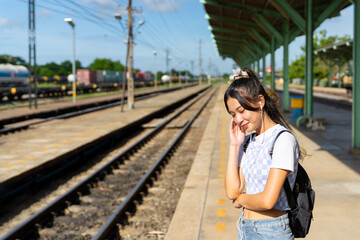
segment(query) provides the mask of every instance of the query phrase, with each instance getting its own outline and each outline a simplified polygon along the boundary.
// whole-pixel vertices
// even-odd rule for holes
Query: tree
[[[120,63],[122,62],[118,61],[115,62],[110,59],[105,58],[99,59],[101,58],[96,58],[89,66],[89,68],[93,70],[105,70],[120,71],[124,71],[124,66]]]
[[[15,65],[22,65],[27,66],[27,62],[26,64],[25,60],[20,57],[16,57],[8,55],[0,55],[0,64],[5,64],[7,63]]]
[[[305,70],[305,56],[303,55],[301,55],[300,58],[297,59],[290,64],[289,69],[289,78],[291,79],[298,78],[302,79],[304,78]]]
[[[347,40],[351,39],[349,35],[346,35],[342,37],[336,36],[327,36],[326,30],[321,30],[317,33],[315,33],[313,41],[313,46],[314,50],[322,48],[339,41]],[[289,65],[289,75],[290,79],[298,78],[303,79],[305,72],[305,55],[303,54]],[[321,60],[319,56],[314,55],[313,66],[313,70],[314,78],[321,79],[329,76],[329,66]],[[305,45],[300,48],[305,52]]]
[[[224,80],[228,81],[230,78],[229,79],[230,75],[226,73],[224,73],[222,77]]]

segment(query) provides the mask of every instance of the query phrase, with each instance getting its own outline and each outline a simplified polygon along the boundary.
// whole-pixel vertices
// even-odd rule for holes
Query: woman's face
[[[251,132],[255,130],[259,135],[261,128],[261,112],[259,111],[253,111],[247,110],[241,106],[237,99],[229,97],[227,101],[229,112],[233,118],[235,122],[239,125],[242,132],[246,132],[244,131]],[[259,107],[254,104],[250,104],[251,106],[256,108]]]

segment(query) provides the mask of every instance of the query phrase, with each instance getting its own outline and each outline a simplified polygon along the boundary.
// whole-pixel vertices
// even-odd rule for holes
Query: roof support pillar
[[[330,60],[329,63],[329,76],[328,87],[330,87],[331,89],[332,85],[332,76],[333,64]]]
[[[259,79],[260,73],[260,58],[258,55],[257,60],[257,75]]]
[[[342,63],[340,60],[336,63],[338,63],[338,72],[339,70],[338,75],[339,73],[338,82],[338,88],[341,88],[341,84],[342,86],[341,81],[341,71]]]
[[[263,82],[263,86],[266,87],[267,83],[267,79],[266,64],[266,53],[264,53],[263,58],[262,64],[263,62],[262,70]]]
[[[306,3],[306,45],[305,68],[305,116],[309,117],[313,115],[313,26],[313,0],[307,0]]]
[[[273,35],[271,38],[271,90],[274,91],[275,91],[275,38]]]
[[[360,1],[354,1],[354,32],[353,49],[354,69],[353,92],[352,116],[352,143],[353,153],[357,152],[358,154],[360,151],[360,42]]]
[[[283,108],[285,111],[289,111],[290,106],[289,85],[289,39],[290,35],[289,28],[289,21],[285,21],[284,24],[284,33],[283,40],[284,38],[283,55],[283,82],[283,95],[282,100],[283,98]]]

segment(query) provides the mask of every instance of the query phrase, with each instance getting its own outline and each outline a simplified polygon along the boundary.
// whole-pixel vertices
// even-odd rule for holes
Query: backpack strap
[[[297,208],[297,203],[293,194],[291,190],[291,188],[287,177],[286,177],[283,187],[285,191],[287,198],[289,206],[291,209],[292,210]]]
[[[297,204],[294,196],[291,190],[291,188],[287,176],[286,178],[283,187],[285,191],[287,197],[288,203],[290,208],[293,209],[297,208]],[[283,130],[279,132],[275,138],[272,146],[269,152],[270,155],[272,156],[274,146],[277,139],[283,132],[291,132],[288,130]]]

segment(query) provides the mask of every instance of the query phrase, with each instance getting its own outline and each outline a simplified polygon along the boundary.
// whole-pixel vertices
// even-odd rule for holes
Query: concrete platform
[[[208,86],[198,86],[164,94],[148,99],[137,101],[133,110],[129,110],[126,104],[124,108],[124,112],[120,112],[120,106],[79,116],[72,118],[53,121],[39,125],[35,125],[26,131],[18,132],[1,137],[0,142],[0,190],[3,191],[2,187],[8,182],[14,181],[21,176],[36,174],[37,170],[47,167],[57,160],[72,151],[76,151],[81,148],[92,142],[127,126],[140,119],[168,106],[197,92],[202,89],[204,89]]]
[[[301,146],[305,148],[309,155],[302,163],[311,178],[313,187],[316,193],[314,217],[307,239],[321,240],[336,239],[359,239],[360,233],[359,223],[360,205],[360,155],[350,155],[351,141],[351,112],[330,106],[314,103],[314,113],[325,118],[326,131],[313,131],[302,126],[298,130],[293,127],[293,131]],[[232,202],[226,198],[224,191],[224,178],[229,145],[228,129],[230,118],[223,105],[223,94],[225,90],[225,85],[219,94],[209,122],[188,177],[174,215],[165,238],[169,240],[185,239],[224,240],[237,239],[237,230],[235,224],[240,214],[239,210],[232,207]]]

